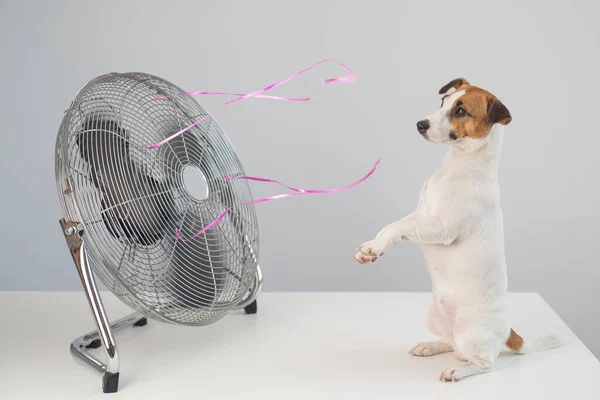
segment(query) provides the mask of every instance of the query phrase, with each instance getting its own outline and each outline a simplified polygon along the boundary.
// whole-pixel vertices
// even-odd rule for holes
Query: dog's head
[[[458,78],[448,83],[439,90],[439,94],[443,95],[440,109],[417,123],[417,130],[428,141],[434,143],[452,143],[467,139],[479,140],[485,138],[490,132],[494,124],[508,125],[512,118],[507,108],[492,94],[478,87],[472,86],[464,78]],[[456,89],[448,95],[447,92],[452,88]]]

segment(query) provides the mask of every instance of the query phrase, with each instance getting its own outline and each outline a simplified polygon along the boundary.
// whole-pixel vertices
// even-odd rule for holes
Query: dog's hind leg
[[[445,381],[459,381],[469,376],[489,372],[493,369],[494,361],[498,354],[503,344],[499,332],[494,332],[487,327],[480,325],[476,325],[470,327],[463,331],[455,332],[455,345],[458,352],[463,355],[467,362],[460,367],[448,369],[441,374],[440,380]]]
[[[419,343],[412,348],[408,353],[414,356],[426,357],[453,351],[454,349],[450,343],[446,340],[442,339],[442,340],[431,342],[425,342]],[[449,337],[450,331],[447,323],[437,310],[435,304],[432,304],[429,309],[426,316],[426,326],[430,331],[441,338]]]
[[[455,368],[448,369],[443,372],[440,377],[440,380],[448,382],[455,382],[470,376],[487,372],[490,372],[493,368],[493,358],[489,357],[484,357],[476,356],[469,359],[469,361],[465,365]]]

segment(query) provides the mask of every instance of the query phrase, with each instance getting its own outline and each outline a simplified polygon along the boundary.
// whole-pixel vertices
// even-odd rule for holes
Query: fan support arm
[[[85,245],[82,236],[83,232],[78,230],[76,223],[61,218],[60,224],[79,275],[95,321],[98,329],[74,340],[71,345],[71,353],[99,371],[104,373],[103,382],[103,393],[110,393],[117,392],[119,377],[119,357],[112,331],[118,331],[130,326],[138,326],[145,325],[146,318],[138,314],[134,314],[121,319],[110,325],[90,267]],[[88,352],[87,348],[96,348],[102,346],[106,357],[106,363],[102,362]]]

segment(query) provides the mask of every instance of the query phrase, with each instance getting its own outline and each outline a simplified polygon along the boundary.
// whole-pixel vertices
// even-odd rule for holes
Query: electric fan
[[[213,119],[189,96],[180,96],[183,90],[160,78],[142,73],[111,73],[92,80],[78,94],[63,118],[56,140],[56,177],[59,195],[65,216],[60,223],[95,319],[97,330],[76,339],[71,345],[71,352],[104,374],[103,389],[105,393],[118,391],[119,358],[112,332],[133,326],[145,326],[148,317],[162,322],[199,326],[215,322],[232,309],[243,309],[250,314],[257,312],[256,299],[262,284],[261,270],[258,264],[258,225],[253,205],[233,206],[253,200],[247,182],[223,178],[245,175],[241,163],[227,138]],[[98,277],[105,286],[136,312],[111,324],[108,320],[93,276]],[[175,232],[178,227],[181,236],[190,237],[200,231],[224,211],[232,207],[231,211],[216,225],[189,241],[180,240]],[[202,122],[155,149],[144,148],[142,144],[160,141],[205,117]],[[89,353],[88,348],[104,348],[106,363]]]

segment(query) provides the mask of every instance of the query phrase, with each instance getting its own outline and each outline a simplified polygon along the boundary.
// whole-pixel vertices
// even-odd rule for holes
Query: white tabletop
[[[0,398],[5,399],[107,399],[300,399],[520,399],[599,398],[600,363],[543,300],[539,295],[527,293],[511,294],[509,298],[514,329],[527,340],[550,333],[564,334],[570,341],[566,347],[523,356],[504,353],[497,359],[495,371],[456,383],[443,383],[438,380],[441,371],[460,363],[450,353],[428,358],[410,357],[407,352],[417,342],[435,338],[424,328],[423,319],[432,295],[424,293],[264,293],[260,295],[258,315],[246,315],[238,310],[211,326],[195,328],[167,325],[150,320],[147,326],[118,333],[116,337],[121,359],[119,393],[108,395],[101,394],[101,374],[71,356],[68,348],[71,340],[93,329],[94,325],[83,293],[29,292],[0,292]],[[110,294],[105,294],[104,301],[111,319],[115,320],[131,311]]]

